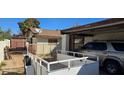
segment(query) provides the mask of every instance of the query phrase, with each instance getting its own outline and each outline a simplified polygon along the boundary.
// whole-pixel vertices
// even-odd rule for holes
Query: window
[[[84,47],[84,49],[93,49],[93,44],[91,43],[87,43]]]
[[[112,45],[116,51],[124,51],[124,43],[112,43]]]
[[[91,50],[106,50],[107,48],[107,47],[106,43],[98,42],[90,42],[92,43],[88,43],[82,48],[86,49]]]

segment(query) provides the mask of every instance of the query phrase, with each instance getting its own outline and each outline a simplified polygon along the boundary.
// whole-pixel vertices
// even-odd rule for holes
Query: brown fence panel
[[[28,47],[28,51],[33,54],[36,54],[37,49],[37,45],[35,44],[30,44]]]
[[[12,48],[25,48],[26,46],[26,39],[20,38],[12,38],[10,42],[11,49]]]

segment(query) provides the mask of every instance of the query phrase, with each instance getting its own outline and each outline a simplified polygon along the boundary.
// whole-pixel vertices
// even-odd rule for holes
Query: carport
[[[62,46],[64,46],[63,50],[67,50],[72,51],[77,48],[86,43],[92,41],[124,41],[124,19],[122,18],[113,18],[111,19],[107,19],[103,21],[98,22],[85,25],[76,27],[74,27],[67,29],[61,30],[61,33],[64,34],[63,37]]]

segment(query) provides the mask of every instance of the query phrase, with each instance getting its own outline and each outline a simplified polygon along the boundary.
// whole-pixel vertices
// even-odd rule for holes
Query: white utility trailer
[[[98,75],[99,73],[99,60],[97,56],[91,55],[85,55],[81,53],[76,52],[66,51],[59,50],[57,53],[57,61],[55,61],[49,62],[37,56],[30,53],[29,53],[23,56],[25,56],[25,67],[26,75]]]

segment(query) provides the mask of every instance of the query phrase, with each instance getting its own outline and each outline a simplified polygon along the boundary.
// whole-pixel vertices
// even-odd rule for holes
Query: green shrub
[[[1,62],[0,65],[0,71],[4,65],[5,66],[6,66],[5,62]]]

